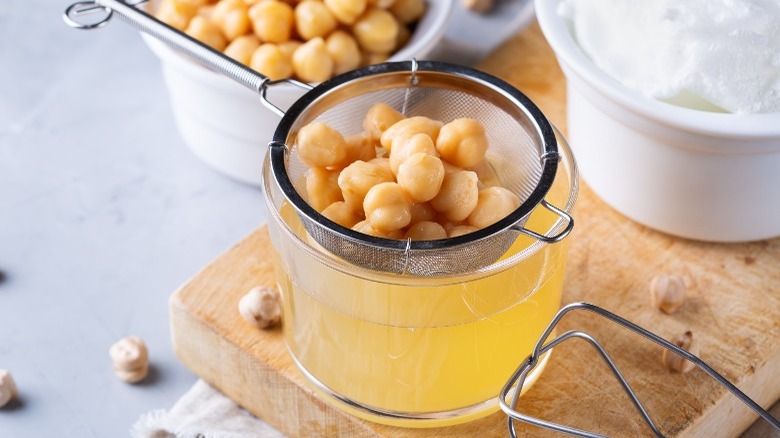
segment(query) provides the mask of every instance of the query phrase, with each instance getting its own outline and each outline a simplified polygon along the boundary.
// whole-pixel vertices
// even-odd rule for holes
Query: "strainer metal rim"
[[[320,84],[309,91],[292,104],[282,118],[269,145],[269,155],[272,173],[283,194],[300,214],[344,238],[353,242],[403,251],[431,251],[450,249],[480,241],[516,226],[542,202],[554,181],[560,156],[553,127],[541,111],[526,95],[510,84],[494,76],[479,70],[460,65],[435,61],[419,61],[414,60],[373,65],[344,73]],[[286,161],[287,153],[290,149],[286,142],[291,130],[298,119],[312,104],[340,87],[356,80],[363,80],[372,76],[401,73],[408,72],[410,84],[414,81],[416,72],[429,72],[435,74],[449,74],[477,82],[492,89],[513,103],[529,116],[543,145],[543,150],[539,158],[542,162],[542,171],[534,189],[521,205],[503,219],[477,231],[456,237],[436,240],[397,240],[367,235],[342,226],[330,220],[310,206],[297,191],[287,172]]]

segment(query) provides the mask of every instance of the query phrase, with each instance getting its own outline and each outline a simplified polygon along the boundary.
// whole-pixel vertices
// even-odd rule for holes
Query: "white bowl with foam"
[[[143,33],[144,40],[161,61],[164,78],[169,94],[173,114],[179,131],[185,142],[195,155],[208,165],[220,172],[240,181],[257,186],[261,185],[261,169],[266,149],[280,118],[262,104],[260,96],[230,79],[212,71],[181,55],[165,44]],[[422,59],[432,50],[444,34],[453,9],[453,2],[449,0],[427,0],[428,9],[417,25],[408,43],[389,58],[390,62],[414,59]],[[273,103],[284,111],[306,91],[290,84],[281,84],[267,88],[267,97]]]
[[[701,111],[677,106],[656,100],[628,88],[599,69],[579,47],[564,18],[557,13],[560,0],[535,0],[537,18],[544,34],[554,51],[567,80],[567,107],[568,137],[586,183],[607,203],[625,216],[654,229],[677,236],[704,241],[731,242],[760,240],[780,236],[780,113],[741,115]]]

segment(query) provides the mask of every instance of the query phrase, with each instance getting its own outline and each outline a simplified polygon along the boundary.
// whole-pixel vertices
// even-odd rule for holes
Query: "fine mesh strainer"
[[[235,80],[258,93],[267,107],[283,117],[269,146],[271,169],[274,178],[310,235],[324,248],[354,264],[376,270],[404,274],[432,276],[472,271],[489,265],[503,256],[521,232],[548,243],[558,242],[568,235],[574,224],[568,214],[546,202],[544,198],[555,177],[560,156],[553,128],[538,108],[524,95],[507,83],[475,69],[445,63],[412,61],[380,64],[349,72],[313,87],[291,80],[273,81],[159,21],[138,8],[142,2],[129,3],[117,0],[97,0],[77,3],[66,9],[65,20],[72,26],[79,28],[101,27],[115,13],[137,28],[174,47],[210,68]],[[502,185],[520,197],[521,205],[505,218],[476,232],[452,238],[427,241],[397,240],[369,236],[341,226],[321,215],[306,202],[305,173],[308,168],[300,161],[296,147],[297,132],[312,121],[324,121],[346,135],[361,132],[363,119],[370,106],[378,102],[388,104],[407,116],[422,115],[445,122],[464,117],[476,118],[485,126],[490,146],[486,157]],[[310,90],[285,113],[266,99],[266,88],[280,82],[290,83]],[[529,215],[539,205],[560,216],[565,226],[555,235],[540,234],[523,227]],[[84,25],[77,18],[89,12],[103,13],[104,19]]]

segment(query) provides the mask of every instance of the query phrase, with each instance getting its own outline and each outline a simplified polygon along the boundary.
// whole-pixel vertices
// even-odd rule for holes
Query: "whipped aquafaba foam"
[[[558,13],[568,20],[573,36],[583,50],[599,68],[628,87],[654,98],[698,109],[730,112],[739,114],[780,112],[780,0],[562,0]]]

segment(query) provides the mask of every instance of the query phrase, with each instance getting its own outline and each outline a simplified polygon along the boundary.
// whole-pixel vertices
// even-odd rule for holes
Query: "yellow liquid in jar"
[[[511,374],[528,354],[560,306],[566,247],[564,242],[545,246],[519,263],[487,276],[449,282],[421,278],[403,283],[388,282],[387,277],[364,278],[326,266],[292,244],[283,244],[281,250],[274,248],[274,259],[284,304],[284,329],[288,346],[298,362],[312,377],[331,391],[369,408],[413,414],[451,411],[470,407],[494,400]],[[419,426],[454,424],[497,411],[497,402],[477,414],[421,424],[348,410],[370,420],[394,425]],[[307,235],[292,207],[284,202],[279,211],[284,221],[305,242]],[[527,225],[531,229],[547,229],[556,218],[547,211],[534,211]],[[533,243],[532,239],[521,235],[503,258],[510,257]]]

